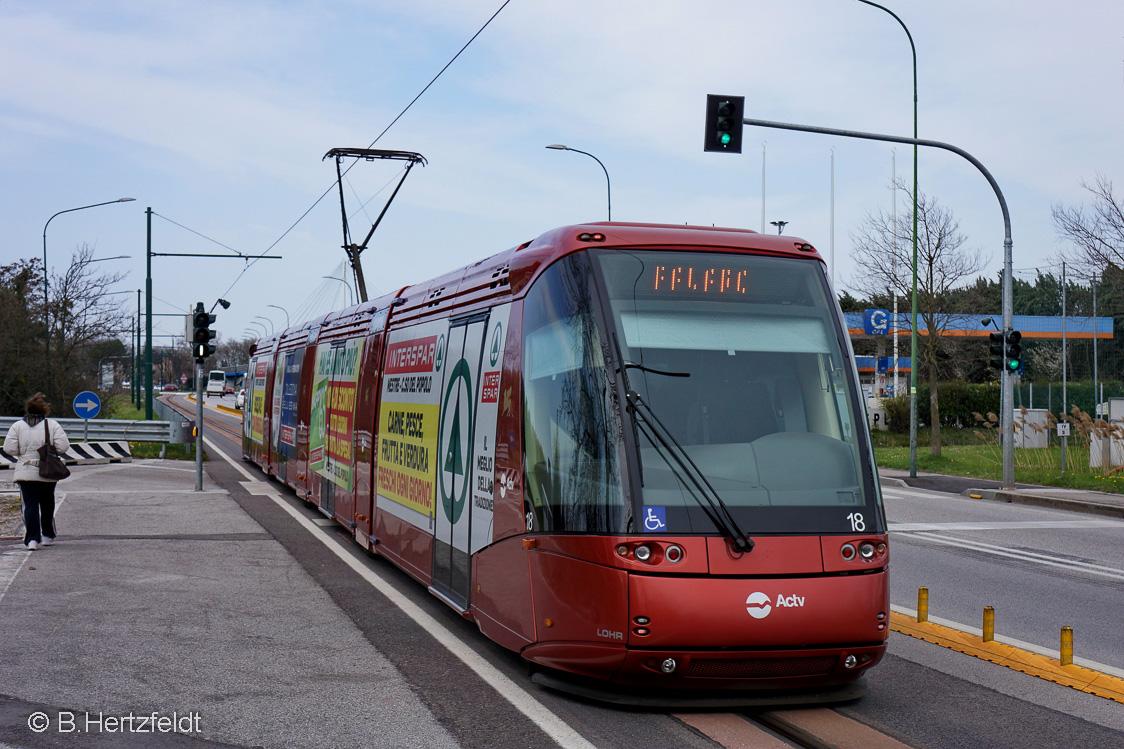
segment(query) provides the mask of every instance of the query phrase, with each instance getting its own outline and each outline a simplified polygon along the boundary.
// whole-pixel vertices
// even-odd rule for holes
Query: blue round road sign
[[[73,403],[73,409],[79,418],[88,419],[93,419],[100,413],[101,403],[99,397],[94,393],[89,391],[83,391],[76,396]]]

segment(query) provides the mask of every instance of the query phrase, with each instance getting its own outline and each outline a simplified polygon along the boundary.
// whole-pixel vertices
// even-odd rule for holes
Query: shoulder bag
[[[53,445],[50,435],[46,417],[44,418],[45,444],[38,449],[39,457],[39,474],[41,478],[51,481],[57,481],[67,478],[71,473]]]

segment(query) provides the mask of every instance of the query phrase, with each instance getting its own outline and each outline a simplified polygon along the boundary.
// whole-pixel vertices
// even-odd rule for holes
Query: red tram
[[[446,275],[295,327],[258,343],[252,353],[244,414],[243,455],[353,532],[357,543],[395,563],[496,642],[523,655],[541,682],[594,695],[762,694],[837,687],[847,699],[862,693],[855,681],[885,653],[889,621],[887,528],[850,345],[817,251],[803,240],[743,230],[596,222],[564,228]]]

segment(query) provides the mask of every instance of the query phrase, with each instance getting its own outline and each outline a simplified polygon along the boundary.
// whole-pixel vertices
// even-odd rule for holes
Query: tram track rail
[[[789,745],[801,749],[837,749],[838,745],[821,738],[773,713],[743,713],[742,715],[747,721]]]
[[[222,433],[228,438],[236,442],[240,442],[242,438],[242,434],[240,430],[234,429],[226,425],[213,416],[208,414],[205,408],[203,417],[204,427],[210,427]],[[169,405],[178,413],[190,419],[194,419],[196,415],[193,403],[189,406],[180,401],[175,398],[169,398]]]
[[[773,710],[747,709],[727,713],[706,712],[672,713],[674,717],[721,746],[730,747],[758,747],[762,749],[782,749],[787,746],[801,749],[839,749],[843,747],[863,746],[867,749],[907,749],[900,741],[830,707],[793,707]]]

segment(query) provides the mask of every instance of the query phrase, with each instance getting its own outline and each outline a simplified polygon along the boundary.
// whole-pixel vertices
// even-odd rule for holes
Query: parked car
[[[235,405],[234,403],[236,409],[243,409],[244,405],[245,395],[245,388],[239,390],[235,396]]]

